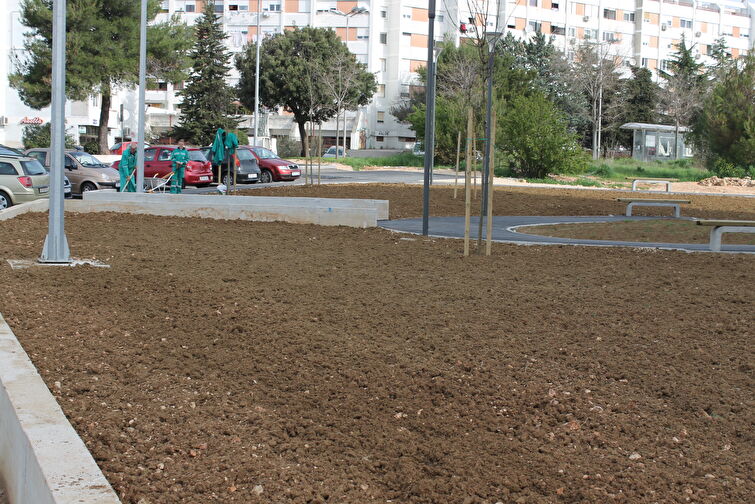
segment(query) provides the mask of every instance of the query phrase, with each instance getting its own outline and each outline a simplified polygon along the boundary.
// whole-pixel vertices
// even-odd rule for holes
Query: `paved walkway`
[[[658,220],[658,217],[593,216],[495,216],[492,227],[493,241],[529,245],[573,245],[627,247],[637,247],[679,250],[691,252],[710,252],[707,244],[690,244],[610,241],[551,237],[528,234],[517,232],[515,228],[522,226],[544,225],[570,223],[589,223],[618,222],[630,220]],[[429,234],[435,237],[464,238],[464,217],[431,217],[429,221]],[[379,226],[394,231],[420,234],[422,229],[422,218],[413,218],[388,221],[379,221]],[[755,253],[755,245],[729,245],[723,244],[722,252]],[[478,227],[478,217],[471,217],[471,236],[476,240]]]

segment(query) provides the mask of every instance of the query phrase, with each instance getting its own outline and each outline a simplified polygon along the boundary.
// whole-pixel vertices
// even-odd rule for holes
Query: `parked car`
[[[114,189],[119,186],[120,180],[118,172],[92,155],[82,150],[66,150],[65,161],[66,176],[70,179],[73,194],[79,195],[89,191],[103,189]],[[36,159],[49,171],[51,162],[50,148],[35,148],[26,150],[25,154]]]
[[[20,150],[13,148],[0,144],[0,156],[21,156],[21,157],[25,156],[23,152]]]
[[[42,164],[34,158],[15,155],[0,156],[0,210],[4,209],[16,204],[32,201],[49,197],[49,175]]]
[[[68,177],[64,176],[64,197],[67,198],[71,198],[72,196],[72,185]]]
[[[255,183],[259,182],[261,172],[256,158],[251,151],[242,146],[237,149],[232,165],[235,175],[236,183]],[[218,180],[218,165],[212,158],[211,147],[203,147],[201,150],[207,159],[212,163],[213,179],[216,183]],[[227,187],[229,183],[227,172],[227,167],[223,165],[221,173],[223,173],[223,182]]]
[[[425,152],[424,151],[424,146],[422,142],[416,142],[413,147],[412,152],[413,155],[418,156],[424,156]]]
[[[336,156],[336,152],[338,152],[338,157],[346,157],[346,153],[342,147],[341,147],[332,146],[327,149],[323,155],[323,158],[335,158]]]
[[[157,145],[145,149],[145,155],[144,178],[156,177],[161,178],[167,177],[172,171],[172,165],[170,159],[171,153],[178,147],[175,145]],[[212,171],[210,163],[198,148],[187,148],[190,159],[184,173],[184,178],[182,186],[190,185],[200,187],[208,186],[212,180]],[[117,170],[120,160],[113,162],[113,168]]]
[[[129,148],[132,143],[137,145],[137,142],[119,142],[110,147],[110,155],[121,155]],[[151,146],[145,142],[145,148]]]
[[[291,181],[295,180],[301,176],[301,171],[299,166],[293,162],[282,159],[268,149],[260,146],[243,146],[238,149],[246,149],[252,152],[257,159],[261,172],[260,179],[262,183],[269,183],[273,181]]]

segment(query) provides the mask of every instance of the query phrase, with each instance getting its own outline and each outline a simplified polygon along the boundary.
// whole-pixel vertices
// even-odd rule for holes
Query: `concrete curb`
[[[121,504],[119,499],[102,473],[84,444],[66,418],[58,403],[50,392],[8,325],[0,313],[0,475],[11,504]]]
[[[24,203],[13,206],[0,211],[0,221],[8,220],[25,213],[30,212],[44,212],[48,210],[49,206],[49,199],[41,199],[32,202]]]

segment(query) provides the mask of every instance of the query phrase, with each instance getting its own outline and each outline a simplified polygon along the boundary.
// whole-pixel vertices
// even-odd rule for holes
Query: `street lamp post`
[[[434,138],[435,97],[434,93],[435,87],[434,32],[434,28],[436,13],[436,0],[429,0],[428,15],[428,48],[427,57],[428,79],[426,90],[425,145],[424,170],[423,193],[423,210],[422,233],[426,237],[429,233],[429,208],[430,176],[433,166]]]
[[[52,152],[50,176],[49,197],[48,232],[39,261],[43,263],[51,263],[64,264],[71,263],[70,253],[64,228],[64,201],[63,186],[64,182],[65,134],[65,110],[66,26],[66,0],[55,0],[53,10],[52,88],[51,113],[51,134]]]
[[[148,0],[141,0],[140,41],[139,74],[138,124],[138,132],[137,139],[138,145],[137,156],[136,191],[140,193],[144,191],[145,133],[146,112],[145,103],[146,79],[146,60],[147,38],[147,8]]]
[[[346,21],[346,29],[344,42],[348,49],[349,33],[349,21],[351,17],[361,14],[369,14],[369,9],[362,7],[354,7],[347,13],[338,10],[326,11],[333,14],[345,17]],[[346,110],[344,106],[343,117],[343,151],[345,156],[346,148]],[[336,157],[338,157],[338,149],[339,147],[336,141]]]
[[[259,87],[260,75],[259,77],[260,69],[260,48],[261,42],[260,27],[261,5],[261,0],[258,0],[257,8],[256,43],[255,77],[255,98],[254,121],[254,146],[258,145],[258,127],[259,123],[258,119],[259,113]]]

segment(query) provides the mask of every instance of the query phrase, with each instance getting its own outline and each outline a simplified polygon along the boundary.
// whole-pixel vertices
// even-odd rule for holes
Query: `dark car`
[[[177,147],[176,145],[161,145],[159,146],[151,146],[145,150],[145,157],[144,178],[150,178],[154,177],[161,178],[165,178],[172,173],[172,164],[170,160],[171,154]],[[212,172],[210,164],[198,148],[187,148],[190,159],[184,173],[184,177],[183,186],[188,185],[199,187],[208,186],[212,180]],[[113,168],[117,170],[120,160],[113,162]]]
[[[259,182],[261,172],[256,158],[253,153],[243,147],[239,147],[236,152],[232,165],[235,175],[235,179],[236,183],[255,183]],[[203,147],[202,150],[206,158],[212,162],[213,176],[214,181],[218,182],[218,165],[212,158],[211,147]],[[229,185],[227,164],[226,166],[225,161],[220,169],[223,174],[223,183],[227,186]]]
[[[239,147],[239,151],[243,149],[251,152],[256,157],[261,170],[261,183],[269,183],[275,181],[291,181],[295,180],[301,176],[301,171],[299,166],[293,162],[282,159],[269,149],[259,146],[245,146]]]

